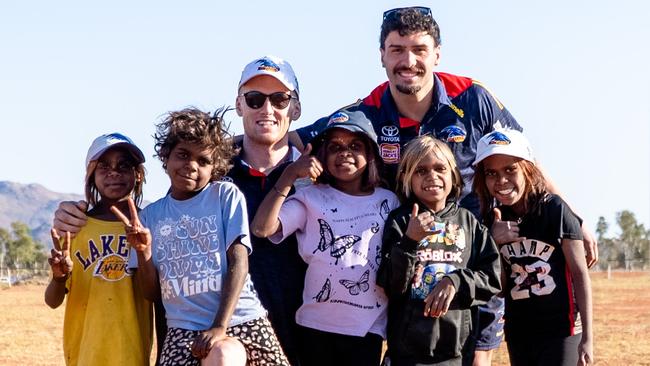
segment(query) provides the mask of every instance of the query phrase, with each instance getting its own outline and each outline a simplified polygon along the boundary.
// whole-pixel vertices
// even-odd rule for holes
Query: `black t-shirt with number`
[[[579,219],[559,196],[549,194],[540,200],[539,205],[520,218],[507,206],[501,207],[503,220],[514,221],[521,220],[519,225],[521,237],[526,237],[524,241],[501,245],[500,251],[504,264],[507,282],[504,289],[506,300],[505,325],[506,339],[518,337],[541,336],[566,337],[581,332],[581,324],[570,273],[562,249],[562,239],[583,240]]]

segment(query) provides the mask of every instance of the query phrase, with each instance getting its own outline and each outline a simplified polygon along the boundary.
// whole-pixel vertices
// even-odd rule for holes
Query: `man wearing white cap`
[[[249,217],[252,220],[262,200],[273,187],[286,167],[300,156],[299,151],[289,144],[287,132],[292,121],[299,118],[301,111],[298,82],[291,66],[288,62],[273,56],[265,56],[249,63],[243,70],[236,99],[236,113],[242,117],[244,132],[240,145],[241,149],[238,156],[233,159],[233,167],[227,175],[240,189],[246,198]],[[299,337],[297,333],[298,329],[295,320],[295,313],[302,302],[302,295],[306,266],[298,254],[295,236],[291,236],[279,244],[274,244],[265,239],[251,235],[253,250],[249,258],[249,270],[256,290],[263,305],[269,312],[268,316],[286,355],[292,365],[298,365]]]

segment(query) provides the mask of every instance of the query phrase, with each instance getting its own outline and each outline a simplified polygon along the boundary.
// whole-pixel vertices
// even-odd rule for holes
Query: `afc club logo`
[[[346,113],[342,112],[337,112],[331,116],[328,122],[328,125],[334,123],[343,123],[348,121],[349,120],[349,116]]]
[[[497,131],[493,131],[488,135],[489,145],[508,145],[512,142],[511,141],[504,133]]]
[[[459,126],[451,125],[453,126],[448,126],[443,129],[440,134],[440,139],[449,143],[460,143],[465,141],[467,133]]]
[[[256,63],[260,66],[258,66],[258,70],[261,70],[271,72],[278,72],[280,69],[279,65],[267,58],[261,58],[263,59],[259,59]]]

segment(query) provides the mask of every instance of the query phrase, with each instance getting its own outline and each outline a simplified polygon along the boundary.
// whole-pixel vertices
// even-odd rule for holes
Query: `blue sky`
[[[442,32],[442,60],[438,70],[473,77],[488,85],[524,127],[536,154],[570,202],[593,228],[599,216],[605,216],[613,228],[615,211],[630,210],[649,228],[650,224],[650,58],[647,45],[650,38],[649,5],[643,1],[558,1],[533,2],[509,1],[433,1],[414,3],[400,1],[346,2],[335,0],[323,2],[293,1],[272,2],[162,1],[114,1],[95,4],[85,1],[3,1],[0,6],[0,126],[3,138],[0,157],[0,179],[24,183],[39,183],[54,191],[83,193],[84,161],[89,143],[99,134],[119,131],[132,137],[148,156],[145,198],[153,201],[164,194],[169,184],[159,161],[152,157],[154,125],[165,112],[192,105],[207,110],[234,103],[240,71],[248,61],[268,53],[290,60],[299,77],[303,114],[294,127],[305,125],[365,95],[386,78],[379,61],[378,36],[383,10],[399,6],[422,5],[431,7]],[[233,132],[241,133],[241,120],[232,111],[229,116]]]

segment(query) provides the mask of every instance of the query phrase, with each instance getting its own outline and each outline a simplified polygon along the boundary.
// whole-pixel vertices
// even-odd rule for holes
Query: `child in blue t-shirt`
[[[128,240],[137,252],[137,280],[143,284],[145,295],[152,300],[160,297],[165,308],[168,329],[162,349],[160,365],[226,364],[231,365],[289,365],[255,292],[248,273],[248,255],[251,249],[246,206],[243,195],[234,184],[218,181],[227,172],[234,150],[223,123],[223,109],[213,115],[191,108],[177,112],[171,112],[157,127],[155,149],[171,181],[170,191],[165,197],[149,205],[138,214],[131,203],[131,221],[123,216]]]

